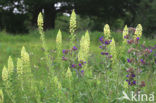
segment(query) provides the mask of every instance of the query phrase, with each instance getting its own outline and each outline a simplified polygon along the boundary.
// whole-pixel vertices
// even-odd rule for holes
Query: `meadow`
[[[109,25],[105,25],[104,32],[76,32],[76,15],[73,13],[71,17],[69,33],[58,30],[51,30],[44,32],[43,29],[43,22],[42,17],[40,14],[38,21],[39,30],[33,31],[26,35],[11,35],[5,32],[0,32],[0,75],[2,75],[0,81],[0,103],[138,103],[155,103],[156,89],[156,39],[145,38],[142,34],[142,28],[140,24],[133,30],[129,30],[126,25],[122,32],[115,32],[111,31]],[[131,91],[136,95],[136,100],[131,98]],[[129,98],[122,98],[124,93],[127,93]],[[148,94],[142,100],[141,94]]]

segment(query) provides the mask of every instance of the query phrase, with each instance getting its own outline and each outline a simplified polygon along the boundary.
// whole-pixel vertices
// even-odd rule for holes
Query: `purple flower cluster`
[[[127,84],[131,86],[136,85],[136,80],[135,79],[136,75],[134,73],[134,69],[132,68],[130,68],[127,70],[128,74],[126,77],[129,79],[125,80],[129,83]]]
[[[73,51],[77,51],[77,47],[75,46],[74,45],[72,49],[65,49],[61,52],[65,55],[61,58],[63,59],[61,60],[67,61],[68,59],[64,56],[68,54],[72,54]]]
[[[99,38],[100,42],[104,45],[102,46],[106,45],[108,45],[113,41],[111,40],[105,40],[103,36]]]
[[[71,68],[72,67],[73,68],[82,68],[83,65],[87,63],[81,60],[78,64],[72,64]]]
[[[105,40],[103,36],[99,38],[100,41],[102,45],[98,47],[100,48],[104,51],[101,52],[101,55],[104,55],[108,57],[108,58],[112,58],[112,55],[109,54],[107,50],[107,45],[108,45],[113,41],[111,40]]]

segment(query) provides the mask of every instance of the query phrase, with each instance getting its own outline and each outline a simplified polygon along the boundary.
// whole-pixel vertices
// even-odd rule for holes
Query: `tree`
[[[55,27],[55,22],[56,14],[59,12],[64,12],[68,10],[70,10],[71,6],[70,5],[71,1],[69,0],[24,0],[24,4],[28,7],[27,8],[26,10],[31,13],[32,17],[32,25],[35,26],[36,26],[37,21],[37,17],[40,11],[41,12],[43,9],[44,13],[44,27],[45,31],[47,29],[51,29]],[[56,9],[55,4],[60,2],[62,4],[60,8]]]

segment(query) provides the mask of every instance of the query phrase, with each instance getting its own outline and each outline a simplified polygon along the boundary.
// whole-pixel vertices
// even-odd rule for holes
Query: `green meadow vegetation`
[[[156,101],[152,96],[156,97],[156,39],[147,38],[142,35],[143,29],[141,25],[139,24],[131,30],[126,26],[124,27],[123,32],[113,32],[107,23],[104,27],[104,32],[92,32],[88,31],[84,32],[77,32],[76,29],[77,26],[76,15],[73,10],[70,20],[70,25],[69,32],[61,32],[61,30],[51,30],[43,32],[43,18],[41,13],[39,14],[38,21],[38,30],[30,32],[28,35],[10,35],[4,31],[0,33],[0,81],[0,103],[134,103],[155,103]],[[122,98],[124,92],[130,97],[132,90],[136,96],[137,100],[135,101]],[[141,94],[147,94],[148,98],[138,99]]]

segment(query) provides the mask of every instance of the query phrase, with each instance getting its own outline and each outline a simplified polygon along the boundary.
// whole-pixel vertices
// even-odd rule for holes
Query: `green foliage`
[[[110,51],[111,55],[113,55],[117,62],[114,62],[115,67],[111,68],[112,66],[111,59],[109,63],[109,58],[105,58],[100,54],[99,43],[99,37],[104,36],[103,32],[77,32],[76,40],[74,46],[78,47],[78,51],[71,55],[71,50],[69,53],[69,61],[57,60],[57,57],[62,58],[62,55],[58,55],[58,52],[63,52],[60,48],[64,49],[70,47],[69,37],[69,33],[63,32],[56,30],[43,32],[42,25],[43,21],[40,14],[39,21],[40,30],[41,35],[36,31],[31,32],[31,34],[23,36],[15,35],[17,36],[12,36],[7,34],[1,33],[0,44],[1,55],[0,60],[1,61],[0,68],[4,65],[6,65],[7,59],[9,57],[8,66],[3,68],[2,76],[2,80],[0,84],[1,88],[3,86],[4,103],[11,103],[9,102],[18,103],[28,102],[37,103],[43,103],[47,102],[54,103],[73,103],[77,102],[92,103],[100,103],[104,102],[109,103],[114,102],[118,103],[122,102],[131,103],[131,101],[123,100],[118,100],[118,98],[122,96],[122,91],[128,93],[136,88],[130,86],[125,82],[127,73],[126,70],[131,64],[127,63],[126,59],[130,56],[127,50],[131,48],[129,44],[124,44],[127,46],[123,46],[123,35],[120,33],[110,32],[110,30],[106,29],[105,33],[110,34],[108,38],[114,38],[110,44],[111,48]],[[145,66],[142,66],[143,70],[147,68],[147,71],[142,71],[142,75],[139,75],[140,81],[145,80],[146,84],[147,84],[142,91],[146,93],[151,93],[156,90],[155,85],[155,66],[149,65]],[[84,57],[87,64],[87,69],[81,68],[85,70],[80,72],[77,69],[73,68],[69,62],[72,62],[78,59],[77,52],[81,51],[82,56]],[[155,39],[151,40],[142,36],[140,40],[138,46],[134,45],[132,47],[140,50],[140,46],[144,41],[146,46],[154,46],[156,42]],[[49,66],[53,68],[52,74],[49,79],[49,72],[47,66]],[[13,68],[16,69],[13,71],[13,75],[10,79],[10,73],[8,72],[13,70]],[[155,52],[154,49],[150,55],[152,56]],[[147,61],[153,60],[150,56]],[[0,97],[3,97],[3,96],[0,90]],[[41,42],[38,40],[41,36]],[[47,65],[50,60],[51,64]],[[22,50],[19,49],[22,48]]]

